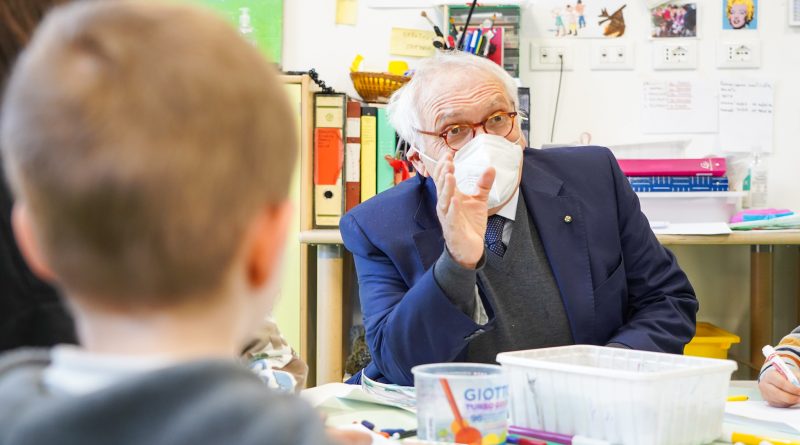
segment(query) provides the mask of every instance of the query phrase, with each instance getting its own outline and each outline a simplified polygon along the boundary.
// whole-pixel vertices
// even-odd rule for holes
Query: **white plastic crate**
[[[581,435],[625,445],[689,445],[711,443],[721,435],[725,403],[731,374],[738,367],[734,361],[711,359],[595,346],[579,345],[498,354],[497,361],[509,370],[511,397],[511,425],[519,426],[572,435]]]
[[[743,192],[644,192],[638,194],[642,211],[651,222],[660,221],[672,223],[690,223],[729,222],[731,218],[741,207],[741,200],[747,194]]]

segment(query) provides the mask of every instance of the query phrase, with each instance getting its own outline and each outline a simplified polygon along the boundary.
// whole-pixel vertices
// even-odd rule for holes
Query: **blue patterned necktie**
[[[499,215],[493,215],[488,218],[485,239],[485,244],[490,251],[502,258],[507,248],[502,239],[504,226],[507,220],[506,218]]]

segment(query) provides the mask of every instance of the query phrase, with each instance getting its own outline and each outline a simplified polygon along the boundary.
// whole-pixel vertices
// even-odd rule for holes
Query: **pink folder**
[[[685,159],[619,159],[618,162],[622,170],[626,176],[713,176],[715,177],[724,176],[726,172],[726,158],[713,158]]]

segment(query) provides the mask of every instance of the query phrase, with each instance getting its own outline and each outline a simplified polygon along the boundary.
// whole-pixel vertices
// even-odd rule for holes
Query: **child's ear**
[[[279,204],[266,207],[257,217],[251,227],[246,261],[247,267],[247,279],[252,287],[262,287],[274,279],[274,275],[280,270],[280,262],[283,256],[289,226],[293,213],[293,206],[288,200]],[[291,242],[299,242],[297,239]]]
[[[35,235],[32,222],[28,208],[23,202],[17,201],[14,205],[12,212],[12,225],[15,238],[21,252],[32,272],[44,281],[51,282],[56,281],[56,276],[48,264],[38,241]]]

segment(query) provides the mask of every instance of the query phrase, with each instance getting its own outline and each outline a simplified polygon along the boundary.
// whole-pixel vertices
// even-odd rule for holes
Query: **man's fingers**
[[[452,156],[448,151],[442,155],[439,159],[434,170],[434,180],[437,186],[439,186],[444,178],[445,174],[453,169]]]
[[[455,178],[452,173],[448,173],[445,177],[443,181],[442,187],[439,191],[438,196],[438,202],[437,209],[442,215],[446,215],[449,211],[451,201],[453,198],[455,186]]]
[[[456,215],[457,215],[461,208],[461,205],[459,201],[455,196],[450,199],[450,203],[449,207],[451,211],[450,213]],[[450,220],[451,222],[454,220]]]
[[[493,184],[496,175],[496,171],[494,167],[489,167],[481,176],[477,182],[476,187],[476,192],[474,196],[479,199],[484,200],[488,199],[489,193]]]

